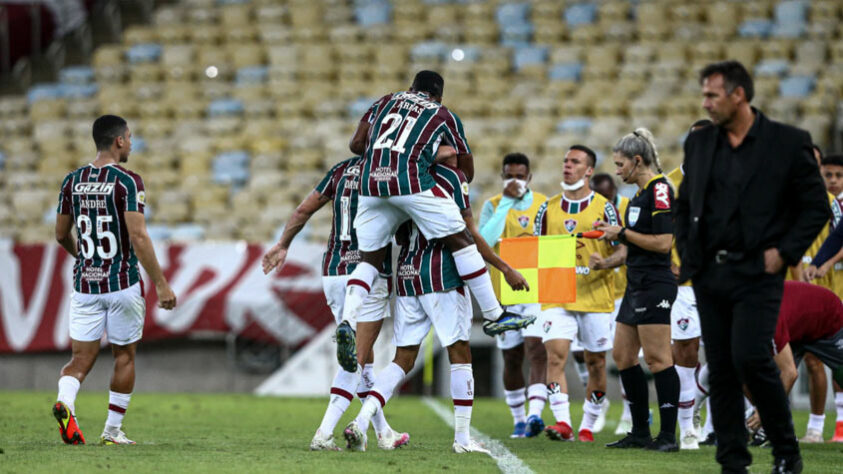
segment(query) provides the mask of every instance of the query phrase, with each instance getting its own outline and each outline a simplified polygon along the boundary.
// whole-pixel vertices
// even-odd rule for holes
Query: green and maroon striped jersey
[[[399,231],[405,235],[401,240],[403,244],[399,254],[396,281],[396,295],[401,296],[413,296],[450,290],[464,286],[451,253],[440,239],[430,241],[426,240],[415,224],[408,220]],[[460,170],[438,163],[431,170],[431,175],[435,182],[434,193],[455,201],[461,210],[469,209],[468,184],[464,174]]]
[[[333,276],[348,275],[352,273],[360,261],[360,256],[356,234],[353,225],[358,206],[360,176],[363,159],[359,157],[353,157],[336,164],[324,177],[316,187],[315,191],[332,200],[333,219],[331,232],[326,251],[323,257],[322,271],[324,276]],[[391,246],[385,259],[383,275],[391,275]]]
[[[130,240],[124,216],[125,212],[144,212],[145,194],[143,181],[139,175],[116,164],[112,164],[97,168],[90,164],[70,173],[64,178],[59,195],[58,213],[72,216],[76,227],[78,256],[74,268],[74,288],[78,293],[99,294],[126,289],[140,281],[138,262]]]
[[[458,117],[444,106],[432,100],[427,93],[404,91],[387,95],[375,102],[361,120],[370,124],[368,142],[364,154],[365,162],[363,166],[361,196],[387,196],[416,194],[430,189],[435,185],[429,171],[441,143],[453,146],[458,154],[470,153],[462,123]]]

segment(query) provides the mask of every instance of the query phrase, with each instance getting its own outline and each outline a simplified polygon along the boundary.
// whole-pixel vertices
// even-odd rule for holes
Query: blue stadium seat
[[[226,99],[219,99],[210,103],[208,107],[208,114],[210,117],[214,117],[234,115],[238,115],[243,113],[243,105],[241,101],[236,99],[228,98]]]
[[[500,43],[504,46],[509,47],[526,47],[530,45],[534,29],[533,25],[530,23],[513,23],[515,24],[501,25],[500,30],[501,39]]]
[[[576,62],[571,62],[567,63],[559,63],[552,66],[548,72],[548,76],[550,80],[569,81],[577,82],[580,80],[583,67],[582,63]]]
[[[771,34],[772,37],[781,38],[799,38],[804,36],[807,31],[807,25],[803,23],[787,23],[785,24],[778,24],[774,25]]]
[[[773,22],[767,19],[751,19],[743,22],[738,28],[738,32],[741,37],[754,38],[765,38],[769,36],[773,28]]]
[[[61,69],[59,73],[59,82],[66,84],[88,84],[94,81],[94,70],[88,66],[72,66]]]
[[[574,27],[586,24],[591,24],[595,22],[598,10],[598,6],[596,4],[588,3],[581,3],[577,4],[573,4],[566,8],[564,15],[565,20],[569,27]]]
[[[231,151],[218,154],[213,159],[212,170],[213,180],[218,183],[227,184],[244,184],[249,178],[249,154],[245,151]]]
[[[132,46],[126,53],[126,57],[131,64],[135,64],[149,62],[157,62],[162,53],[162,46],[155,43],[143,43]]]
[[[450,47],[443,43],[438,41],[426,41],[415,44],[411,50],[410,55],[413,60],[441,60],[449,57],[451,51]]]
[[[59,87],[61,97],[71,99],[81,99],[93,97],[98,91],[98,84],[61,84]]]
[[[589,132],[593,124],[593,120],[589,117],[570,117],[558,122],[556,126],[556,130],[561,133],[569,132],[572,133],[581,133],[585,134]]]
[[[235,82],[239,85],[258,84],[265,83],[268,77],[268,66],[247,66],[249,67],[244,67],[237,70]]]
[[[755,74],[759,76],[776,77],[783,77],[789,70],[790,66],[788,61],[781,59],[765,59],[756,64],[755,69]]]
[[[170,237],[172,232],[169,226],[161,224],[147,224],[147,231],[150,238],[154,241],[161,241],[168,240]],[[151,207],[147,206],[147,210]]]
[[[365,27],[391,23],[391,12],[392,8],[390,3],[385,0],[367,0],[361,1],[359,0],[355,2],[354,13],[356,21],[359,26]]]
[[[455,45],[451,50],[449,54],[449,59],[456,60],[455,55],[455,51],[458,50],[462,51],[462,59],[459,61],[468,62],[475,62],[479,60],[481,56],[482,50],[479,46],[463,45]]]
[[[775,21],[777,24],[798,23],[804,24],[806,21],[806,15],[808,7],[808,3],[800,0],[785,0],[776,5],[775,10]]]
[[[146,140],[138,135],[134,135],[131,137],[132,143],[132,151],[136,153],[141,153],[147,150],[148,146]]]
[[[814,88],[816,81],[815,77],[809,76],[793,76],[780,80],[779,85],[779,92],[782,97],[804,98],[810,95]]]
[[[530,13],[530,3],[504,3],[497,8],[495,16],[498,24],[503,27],[508,25],[528,23],[529,22],[528,18]]]
[[[367,112],[371,106],[378,98],[376,97],[361,97],[349,103],[346,110],[350,118],[357,120],[363,116]]]
[[[7,158],[5,154],[1,151],[0,152],[0,170],[4,169],[6,158]]]
[[[513,66],[516,71],[521,70],[523,67],[533,65],[546,63],[548,58],[548,48],[541,46],[527,46],[516,48],[513,53]]]

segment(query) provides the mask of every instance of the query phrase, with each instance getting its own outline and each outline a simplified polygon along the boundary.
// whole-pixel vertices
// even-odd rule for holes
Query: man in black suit
[[[751,460],[747,445],[742,387],[745,383],[755,400],[775,455],[773,472],[801,472],[802,465],[788,402],[772,357],[772,345],[782,295],[785,266],[796,264],[830,217],[824,186],[812,153],[812,141],[808,132],[770,120],[750,105],[753,95],[753,80],[740,62],[728,61],[708,65],[700,73],[704,106],[714,124],[691,133],[685,143],[684,179],[679,190],[675,217],[676,241],[682,263],[680,282],[693,278],[710,376],[713,420],[718,442],[716,457],[724,472],[745,472]]]

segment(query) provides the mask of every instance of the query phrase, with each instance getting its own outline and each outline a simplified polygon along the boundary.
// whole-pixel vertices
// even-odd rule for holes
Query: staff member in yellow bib
[[[588,374],[584,412],[578,435],[580,441],[593,442],[594,424],[606,402],[606,351],[612,348],[611,321],[614,309],[615,273],[612,269],[596,270],[588,267],[592,254],[605,259],[615,252],[616,247],[607,240],[578,239],[577,243],[576,272],[577,302],[560,305],[543,305],[540,319],[548,361],[547,379],[549,400],[557,424],[548,426],[545,431],[550,438],[556,440],[573,440],[564,368],[571,342],[577,338],[583,348]],[[596,154],[587,146],[573,145],[566,154],[564,160],[563,192],[549,199],[541,208],[536,219],[536,235],[566,235],[592,230],[596,222],[603,221],[615,226],[620,225],[617,208],[604,197],[591,190],[589,182],[596,163]]]
[[[543,431],[544,425],[541,415],[546,402],[545,374],[547,358],[541,342],[541,325],[539,321],[523,329],[505,332],[497,336],[497,345],[502,351],[504,363],[503,378],[506,400],[513,417],[514,429],[510,437],[515,438],[536,436]],[[529,158],[521,153],[510,153],[503,157],[502,170],[503,192],[489,199],[484,203],[479,221],[479,231],[484,240],[499,254],[499,239],[533,236],[535,218],[539,208],[547,199],[545,195],[529,188],[531,173]],[[509,305],[505,310],[524,315],[540,315],[540,304]],[[496,294],[500,299],[500,272],[490,266],[491,278]],[[525,380],[523,372],[523,361],[526,353],[530,366],[530,384],[525,393]],[[524,412],[529,396],[529,414]]]

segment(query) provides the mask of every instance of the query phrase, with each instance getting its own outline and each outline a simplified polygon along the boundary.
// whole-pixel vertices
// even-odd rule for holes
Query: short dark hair
[[[819,155],[821,162],[824,158],[824,155],[822,150],[820,146],[816,144],[812,144],[812,147],[813,151],[817,152]]]
[[[702,119],[695,121],[689,128],[689,132],[692,131],[697,128],[708,127],[706,126],[714,125],[712,121],[708,119]]]
[[[734,60],[729,60],[709,64],[700,71],[699,78],[700,85],[707,78],[716,74],[721,74],[724,79],[724,85],[727,93],[731,94],[737,87],[743,87],[747,102],[751,102],[754,96],[754,89],[753,80],[749,73],[741,62]]]
[[[594,187],[598,186],[602,182],[607,182],[611,184],[614,189],[618,189],[616,183],[610,174],[604,172],[602,173],[598,173],[593,175],[591,179],[591,186]]]
[[[830,165],[839,166],[843,166],[843,155],[839,154],[833,154],[822,158],[821,163],[822,166]]]
[[[411,85],[412,90],[419,92],[425,92],[435,97],[442,97],[444,89],[444,80],[440,74],[434,71],[426,70],[422,70],[416,74],[412,86]]]
[[[569,147],[569,151],[572,150],[576,150],[584,152],[589,157],[590,165],[593,169],[596,165],[596,158],[597,160],[596,154],[592,149],[584,145],[576,144]]]
[[[517,152],[507,154],[503,157],[502,168],[508,165],[522,165],[526,166],[529,172],[530,166],[529,158],[525,154]]]
[[[111,115],[102,115],[94,121],[92,135],[98,151],[104,151],[109,149],[113,143],[115,138],[123,135],[127,127],[127,121],[119,116]]]

